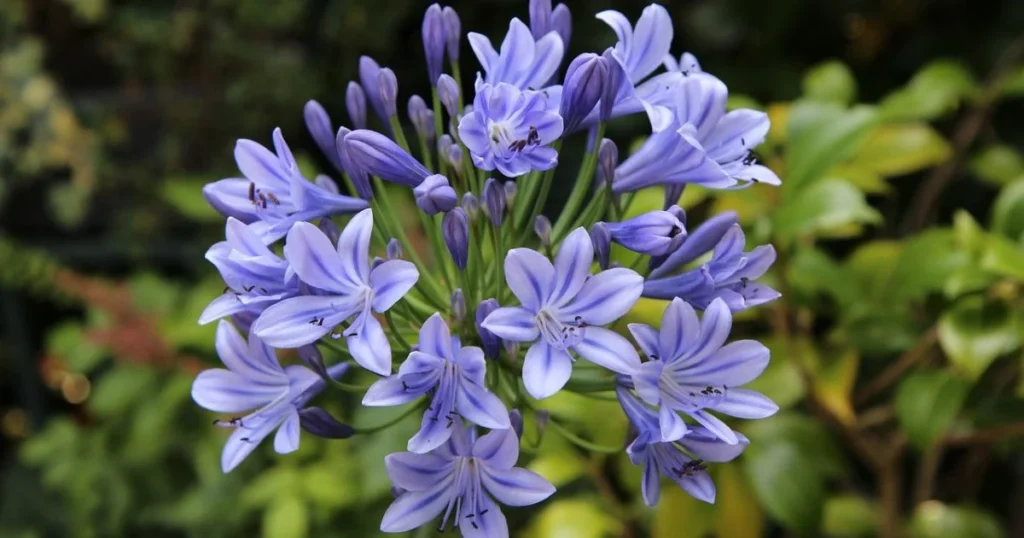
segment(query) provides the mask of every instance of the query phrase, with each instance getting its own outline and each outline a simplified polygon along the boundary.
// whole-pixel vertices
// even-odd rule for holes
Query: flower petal
[[[472,518],[461,521],[459,527],[462,538],[509,538],[509,533],[507,521],[499,506],[489,496],[482,496],[477,509],[478,513]]]
[[[254,323],[252,327],[253,332],[267,344],[276,348],[296,348],[314,342],[332,330],[334,326],[355,313],[357,305],[340,296],[316,296],[306,295],[284,300],[266,309]]]
[[[489,468],[500,470],[512,469],[518,460],[519,454],[519,439],[514,430],[510,429],[497,429],[492,431],[476,440],[472,448],[472,455],[482,459]]]
[[[462,378],[459,382],[457,392],[456,407],[460,415],[470,421],[480,426],[491,429],[505,429],[511,427],[507,410],[501,400],[482,386]]]
[[[749,444],[749,440],[741,434],[737,433],[738,443],[730,444],[724,442],[707,429],[700,427],[695,427],[690,429],[686,436],[679,443],[694,456],[708,462],[728,462],[738,457]]]
[[[474,32],[468,32],[467,38],[484,72],[490,72],[494,67],[495,62],[498,60],[498,54],[493,47],[489,39],[484,35]]]
[[[554,263],[554,286],[549,303],[558,307],[563,306],[572,300],[581,289],[589,276],[589,270],[594,258],[594,251],[593,244],[585,228],[580,227],[569,234],[561,244]]]
[[[620,318],[633,307],[643,291],[643,278],[634,271],[624,268],[613,268],[594,275],[584,284],[574,301],[561,310],[562,317],[574,318],[579,315],[588,325],[605,325]]]
[[[551,294],[555,273],[554,268],[548,259],[536,251],[523,248],[511,249],[504,261],[506,280],[513,293],[520,301],[523,307],[534,312],[538,311],[547,301]]]
[[[293,452],[299,448],[300,436],[300,418],[297,410],[291,405],[284,421],[275,435],[274,446],[275,451],[280,454],[287,454]]]
[[[704,311],[700,324],[699,338],[694,342],[689,352],[689,356],[685,363],[693,363],[701,360],[722,348],[732,328],[732,314],[725,302],[720,299],[715,299]]]
[[[390,344],[378,320],[373,315],[367,315],[361,332],[348,337],[347,342],[349,350],[356,362],[368,370],[379,375],[387,375],[391,373],[391,365],[392,361]]]
[[[384,514],[380,527],[381,531],[391,533],[406,532],[417,528],[436,518],[444,509],[455,492],[452,486],[452,478],[449,476],[442,480],[436,481],[432,487],[423,491],[410,491],[402,494],[391,504]]]
[[[447,480],[453,471],[453,462],[434,454],[420,454],[409,452],[400,452],[386,455],[384,460],[387,473],[392,482],[396,486],[409,491],[426,491],[438,483]]]
[[[269,355],[262,349],[263,343],[256,340],[255,350],[228,321],[222,320],[218,325],[215,337],[215,347],[219,356],[228,369],[247,379],[266,385],[279,385],[287,382],[287,377],[271,351]]]
[[[702,425],[712,434],[716,436],[724,442],[733,445],[738,443],[739,439],[737,435],[729,426],[713,415],[702,409],[697,411],[690,411],[686,413]]]
[[[260,144],[252,140],[242,139],[236,143],[234,155],[238,168],[246,178],[260,187],[273,190],[280,190],[284,192],[290,192],[291,173],[276,155]]]
[[[383,262],[371,271],[369,277],[369,283],[374,292],[373,309],[377,312],[385,312],[406,294],[415,284],[419,276],[418,270],[412,262],[397,259]]]
[[[682,489],[695,498],[707,503],[714,503],[716,494],[716,488],[708,472],[697,472],[690,476],[672,477],[675,481]]]
[[[763,372],[769,361],[770,352],[762,343],[752,340],[744,340],[731,343],[701,362],[690,366],[678,368],[674,364],[669,366],[672,370],[673,377],[682,382],[693,385],[724,385],[728,387],[733,387],[743,385],[753,380]]]
[[[491,468],[485,466],[481,475],[482,483],[487,491],[498,501],[505,505],[512,506],[529,506],[540,502],[551,496],[555,491],[555,487],[547,480],[536,473],[522,468],[500,469]]]
[[[661,442],[672,442],[682,438],[688,433],[688,427],[679,415],[673,410],[668,407],[663,405],[659,411],[659,427],[661,431]]]
[[[627,327],[643,353],[649,358],[653,359],[660,359],[659,344],[659,335],[658,331],[649,325],[637,323],[630,323]]]
[[[240,464],[247,456],[253,452],[263,439],[279,425],[285,416],[282,412],[271,414],[264,412],[265,419],[257,424],[248,423],[246,428],[236,428],[227,441],[222,451],[221,460],[222,472],[228,473]]]
[[[693,307],[680,298],[674,298],[664,311],[659,339],[659,348],[664,355],[661,359],[667,362],[673,362],[689,354],[700,335],[701,326]]]
[[[637,82],[647,76],[659,66],[670,49],[673,36],[673,28],[671,19],[666,9],[658,4],[653,4],[645,8],[633,31],[633,40],[628,49],[629,55],[627,63],[629,67],[631,81]]]
[[[211,411],[225,413],[238,413],[258,408],[265,405],[288,392],[287,380],[283,375],[277,383],[269,384],[245,378],[237,373],[223,369],[210,369],[202,372],[195,379],[192,386],[192,398],[200,406]]]
[[[566,383],[571,375],[572,367],[572,359],[566,351],[557,349],[542,340],[533,344],[527,352],[524,360],[523,371],[523,380],[527,392],[536,399],[546,398],[558,392]]]
[[[449,328],[439,313],[435,313],[424,322],[419,332],[419,339],[418,348],[420,352],[439,358],[443,358],[451,361],[455,360],[452,344],[452,339]]]
[[[467,346],[460,349],[457,353],[457,362],[464,377],[468,380],[482,386],[485,385],[484,378],[486,371],[486,362],[483,350],[481,348],[473,346]]]
[[[318,227],[306,222],[297,222],[289,229],[284,250],[284,254],[291,267],[303,282],[320,289],[342,294],[349,293],[359,285],[351,281],[343,271],[339,262],[339,256],[330,241]]]
[[[430,385],[421,387],[422,390],[407,390],[413,388],[396,375],[394,375],[377,381],[371,385],[365,394],[362,400],[362,405],[370,407],[395,406],[404,404],[416,399],[430,388]]]
[[[631,375],[637,372],[640,367],[640,359],[634,347],[626,338],[610,330],[601,327],[589,326],[583,332],[583,340],[571,348],[585,359],[620,374]]]
[[[724,400],[712,406],[714,410],[734,417],[748,419],[761,419],[774,415],[779,409],[778,405],[762,394],[748,389],[730,389],[726,390]]]
[[[371,209],[365,209],[354,216],[344,228],[339,238],[337,250],[341,260],[341,270],[353,285],[360,285],[368,282],[370,269],[369,264],[369,249],[373,226],[373,215]]]
[[[652,456],[647,456],[644,461],[644,464],[641,488],[644,501],[647,506],[655,506],[658,502],[660,498],[660,481],[661,477],[658,468]]]

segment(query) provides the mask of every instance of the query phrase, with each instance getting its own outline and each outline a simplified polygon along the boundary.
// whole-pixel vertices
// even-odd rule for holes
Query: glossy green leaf
[[[780,238],[791,239],[823,232],[854,223],[875,223],[881,220],[880,214],[867,204],[863,193],[847,182],[836,180],[825,180],[814,184],[786,199],[774,215],[775,232]]]
[[[1020,344],[1021,335],[1019,330],[1020,314],[1002,302],[988,302],[982,297],[971,296],[960,300],[940,318],[938,326],[939,341],[943,350],[956,367],[973,379],[979,377],[996,358],[1017,348]]]
[[[309,526],[307,505],[299,498],[292,495],[288,495],[270,504],[263,517],[262,536],[266,538],[303,538],[308,535]]]
[[[991,227],[992,231],[1002,234],[1014,241],[1021,239],[1024,234],[1024,173],[1022,173],[1018,180],[1007,185],[1002,189],[993,205],[992,212]]]
[[[896,416],[912,445],[923,451],[933,444],[949,427],[960,411],[970,387],[968,382],[952,375],[946,371],[929,371],[915,372],[903,379],[897,389],[895,404]]]
[[[829,432],[822,424],[799,412],[787,411],[766,419],[744,423],[743,431],[751,441],[751,450],[756,446],[767,447],[778,445],[788,445],[798,452],[803,460],[802,465],[823,477],[834,478],[842,476],[846,471],[846,462],[841,451]]]
[[[814,101],[847,105],[853,102],[856,96],[857,88],[856,80],[846,65],[838,61],[828,61],[814,67],[805,74],[802,84],[803,96]]]
[[[1024,158],[1019,151],[1009,146],[997,144],[986,148],[973,157],[968,164],[968,169],[974,174],[983,180],[996,185],[1004,185],[1024,176]]]
[[[855,153],[867,134],[878,122],[878,113],[873,107],[859,106],[847,109],[838,105],[807,101],[801,101],[794,104],[788,114],[788,128],[787,167],[782,189],[788,195],[801,190],[807,185],[823,178],[825,173],[834,165],[843,162]]]
[[[972,508],[947,505],[937,501],[927,501],[919,506],[915,511],[908,526],[908,538],[999,538],[1006,536],[995,518],[988,514]]]
[[[951,148],[941,135],[926,123],[900,123],[880,126],[870,132],[852,160],[851,164],[875,172],[884,176],[895,176],[904,175],[945,162],[951,154]]]
[[[800,293],[807,294],[823,293],[832,296],[841,305],[847,305],[863,298],[863,288],[855,278],[851,278],[848,270],[830,257],[820,249],[810,247],[798,249],[792,257],[787,267],[787,278],[791,288]]]
[[[828,499],[825,504],[822,531],[827,536],[837,538],[867,538],[876,536],[879,521],[878,508],[874,503],[862,497],[853,495],[840,495]]]
[[[974,78],[961,63],[951,60],[936,60],[920,70],[905,87],[887,96],[880,105],[881,112],[885,118],[892,120],[931,120],[942,116],[956,109],[962,101],[974,95],[977,90],[977,84]]]
[[[743,459],[745,469],[757,498],[771,517],[795,533],[812,536],[821,519],[825,489],[824,476],[806,463],[801,453],[793,444],[781,442],[766,446],[751,445]]]

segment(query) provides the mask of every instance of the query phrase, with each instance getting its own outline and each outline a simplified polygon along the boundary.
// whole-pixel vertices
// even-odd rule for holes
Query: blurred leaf
[[[822,177],[833,165],[843,162],[855,153],[865,136],[878,122],[878,113],[873,107],[857,106],[847,110],[840,106],[809,101],[799,101],[794,104],[789,112],[788,129],[787,168],[782,188],[787,197]]]
[[[89,373],[99,365],[107,355],[104,349],[94,343],[85,335],[81,325],[74,322],[68,322],[51,329],[47,336],[47,352],[60,358],[72,372]]]
[[[112,418],[124,415],[150,394],[159,378],[158,374],[151,369],[145,367],[129,365],[119,365],[105,373],[95,382],[95,386],[88,402],[89,408],[100,417]]]
[[[1000,233],[1015,241],[1021,239],[1024,234],[1024,173],[1018,180],[1005,186],[1000,192],[992,208],[991,228],[993,232]]]
[[[727,537],[744,537],[755,538],[761,536],[764,530],[764,515],[746,478],[740,471],[738,466],[730,464],[717,466],[715,478],[717,493],[715,502],[716,508],[714,515],[715,529],[718,536]]]
[[[938,323],[938,334],[941,347],[955,366],[973,379],[977,379],[998,356],[1010,352],[1020,345],[1019,314],[1002,302],[987,302],[981,297],[971,296],[961,300],[943,314]]]
[[[726,107],[728,111],[743,108],[758,110],[762,110],[765,108],[752,97],[747,95],[731,94],[727,97]]]
[[[876,240],[863,243],[845,260],[845,265],[851,275],[861,282],[864,289],[874,292],[881,289],[888,281],[892,273],[892,269],[900,255],[903,246],[897,241],[887,240]]]
[[[970,72],[961,64],[952,60],[937,60],[927,65],[914,76],[906,87],[892,93],[883,100],[880,106],[881,113],[885,118],[893,120],[930,120],[935,119],[957,108],[961,101],[972,96],[977,90],[977,84]]]
[[[1009,74],[1003,82],[1003,84],[1001,88],[1003,95],[1015,97],[1024,96],[1024,67],[1018,67]]]
[[[913,515],[908,527],[908,534],[910,538],[998,538],[1005,536],[996,519],[990,515],[972,508],[947,505],[937,501],[928,501],[918,506]]]
[[[584,475],[586,469],[583,461],[576,452],[569,450],[542,454],[530,462],[528,468],[544,477],[556,487],[561,487]]]
[[[851,393],[856,380],[857,370],[859,363],[859,356],[854,349],[848,349],[838,354],[838,357],[830,357],[826,363],[815,369],[814,382],[815,390],[823,406],[827,407],[838,419],[848,424],[852,424],[856,420],[851,400]]]
[[[780,144],[785,142],[788,137],[788,125],[790,113],[792,108],[789,103],[773,103],[767,107],[767,112],[770,122],[770,129],[767,138],[768,144]]]
[[[65,183],[52,186],[49,190],[49,204],[56,221],[65,228],[73,228],[82,222],[88,213],[88,192],[73,183]]]
[[[771,352],[771,360],[763,373],[753,381],[747,384],[745,388],[757,391],[768,397],[782,409],[788,409],[801,400],[806,392],[804,381],[797,366],[793,361],[798,359],[785,356],[785,349],[777,338],[766,342]]]
[[[775,232],[778,236],[788,239],[793,239],[799,236],[808,235],[833,229],[853,223],[875,223],[881,220],[880,214],[866,203],[864,194],[847,182],[829,179],[809,186],[783,202],[774,215]]]
[[[308,514],[308,508],[301,499],[293,495],[287,495],[269,505],[263,516],[262,537],[267,538],[303,538],[307,536],[309,527]]]
[[[531,525],[531,532],[525,533],[526,537],[547,538],[602,538],[620,532],[622,524],[607,512],[601,509],[596,501],[589,501],[582,499],[572,499],[552,502],[546,505]]]
[[[225,218],[215,211],[200,194],[204,186],[209,182],[209,178],[190,176],[173,176],[165,178],[161,185],[161,197],[185,216],[200,222],[222,222]]]
[[[811,536],[819,526],[825,492],[824,477],[810,466],[805,465],[800,451],[791,443],[778,442],[773,444],[761,446],[752,444],[743,458],[745,468],[757,497],[770,516],[795,533]]]
[[[866,499],[853,495],[842,495],[829,498],[825,504],[822,530],[825,535],[836,538],[865,538],[876,536],[878,524],[878,507]]]
[[[850,341],[865,358],[883,358],[907,350],[915,344],[923,329],[915,322],[907,305],[888,303],[883,307],[876,302],[862,302],[856,304],[845,312],[845,327]]]
[[[951,149],[946,141],[927,123],[884,124],[871,131],[853,158],[851,164],[885,176],[895,176],[904,175],[942,163],[950,157]]]
[[[714,530],[715,516],[715,506],[698,500],[694,498],[673,484],[662,487],[660,499],[657,505],[651,533],[652,538],[703,538]]]
[[[802,83],[803,93],[805,97],[815,101],[847,105],[853,102],[857,93],[856,81],[847,66],[841,62],[833,60],[817,65],[807,72]]]
[[[834,166],[827,174],[828,178],[843,180],[848,182],[867,194],[886,194],[892,191],[892,187],[882,175],[872,169],[861,166],[856,163],[851,163]]]
[[[133,304],[142,311],[162,314],[170,313],[174,308],[178,300],[180,291],[175,284],[152,273],[142,273],[134,276],[130,282]]]
[[[929,229],[906,241],[897,260],[890,279],[884,289],[884,296],[891,300],[912,299],[923,299],[928,293],[941,291],[949,277],[970,263],[970,255],[959,247],[955,233],[949,229]]]
[[[980,262],[980,267],[988,272],[1017,279],[1024,280],[1024,248],[1004,237],[996,235],[990,235],[984,244],[986,248]]]
[[[821,250],[811,247],[798,249],[791,259],[787,267],[788,274],[787,279],[793,289],[809,294],[818,293],[825,293],[834,297],[840,305],[850,304],[863,297],[863,288],[856,279],[850,277],[848,270],[840,265]]]
[[[952,376],[948,371],[917,371],[903,379],[898,386],[895,401],[896,415],[911,444],[923,452],[934,443],[951,425],[959,412],[970,388],[967,381]]]
[[[828,478],[838,478],[846,472],[846,461],[840,449],[824,426],[807,416],[797,411],[788,411],[760,421],[744,423],[742,430],[751,440],[750,450],[757,446],[790,445],[798,452],[803,459],[802,466]]]
[[[261,508],[276,503],[283,493],[289,493],[294,496],[301,490],[301,477],[298,471],[294,466],[287,464],[281,464],[267,469],[248,482],[239,499],[242,506],[248,508]]]
[[[994,145],[986,148],[970,160],[968,164],[969,170],[983,180],[996,185],[1005,185],[1024,175],[1024,159],[1018,151],[1008,145]]]

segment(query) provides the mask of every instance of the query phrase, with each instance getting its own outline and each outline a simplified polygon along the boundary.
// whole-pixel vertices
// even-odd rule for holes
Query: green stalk
[[[359,428],[354,428],[356,434],[372,434],[386,429],[398,423],[423,407],[423,404],[427,402],[426,398],[421,398],[398,416],[382,424],[374,426]]]
[[[576,214],[588,191],[596,169],[598,149],[605,130],[604,123],[598,124],[594,146],[585,158],[569,198],[564,207],[561,214],[553,227],[552,236],[552,244],[558,244],[568,231],[570,224],[574,221]]]
[[[397,342],[402,348],[404,352],[408,353],[412,348],[402,335],[394,321],[391,310],[387,310],[384,314],[389,326],[392,330]]]
[[[496,269],[495,274],[495,298],[500,298],[504,280],[503,272],[504,258],[503,234],[501,228],[492,228],[493,232],[494,256],[495,263],[494,264]]]

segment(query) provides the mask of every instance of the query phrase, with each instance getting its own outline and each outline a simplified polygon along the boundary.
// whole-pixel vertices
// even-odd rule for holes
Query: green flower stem
[[[497,298],[501,296],[502,289],[504,282],[503,270],[504,252],[503,237],[502,228],[492,228],[493,234],[495,268],[495,293],[494,297]]]
[[[516,229],[520,229],[525,220],[527,213],[533,205],[533,201],[542,180],[544,173],[537,171],[533,171],[521,179],[517,180],[517,187],[518,189],[516,205],[511,215]]]
[[[358,428],[354,428],[354,433],[366,435],[376,433],[386,429],[400,422],[417,411],[421,409],[428,400],[424,398],[420,398],[406,410],[396,417],[384,423],[374,426]]]
[[[433,157],[432,153],[428,147],[425,140],[421,137],[417,136],[421,157],[423,161],[426,168],[431,171],[434,171]]]
[[[605,212],[610,194],[607,188],[601,188],[588,204],[579,217],[570,228],[575,229],[581,226],[588,229],[596,222],[598,221]]]
[[[610,378],[596,380],[592,379],[573,379],[571,377],[563,389],[577,394],[614,391],[616,384],[614,377]]]
[[[580,206],[590,187],[596,168],[599,143],[603,136],[605,128],[604,123],[598,123],[594,146],[586,156],[582,165],[570,196],[553,228],[552,235],[552,243],[557,244],[567,234],[570,225],[573,221]]]
[[[455,61],[451,61],[450,63],[453,78],[456,83],[456,87],[460,89],[458,99],[459,110],[462,111],[465,109],[463,92],[461,91],[462,87],[462,80],[459,62]]]
[[[548,423],[553,429],[569,441],[581,448],[587,451],[605,454],[618,454],[622,452],[624,448],[618,447],[610,447],[597,444],[582,438],[561,425],[552,417]]]
[[[384,314],[386,320],[391,331],[399,345],[405,353],[411,352],[411,347],[402,335],[398,327],[393,318],[392,311],[388,309]]]
[[[396,115],[389,118],[389,124],[395,137],[395,140],[406,152],[411,154],[411,150],[404,133],[404,131]]]
[[[444,133],[443,129],[442,108],[438,91],[435,86],[432,90],[432,103],[434,116],[435,130],[435,144],[440,138]],[[447,177],[447,164],[443,156],[438,153],[438,173]]]

